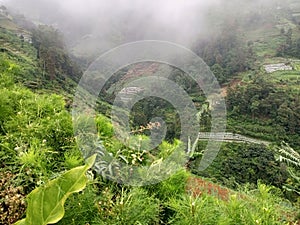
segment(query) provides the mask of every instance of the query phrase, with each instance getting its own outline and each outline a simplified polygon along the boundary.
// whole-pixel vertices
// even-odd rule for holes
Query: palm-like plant
[[[281,146],[280,147],[276,147],[275,150],[277,154],[277,160],[285,163],[289,166],[288,171],[292,179],[290,183],[285,185],[284,187],[287,191],[291,191],[296,193],[300,196],[300,177],[299,173],[296,169],[300,169],[300,154],[290,147],[287,143],[283,142]]]
[[[278,159],[280,162],[284,162],[288,164],[290,166],[296,167],[300,167],[300,154],[297,152],[286,143],[284,141],[281,146],[282,147],[278,147],[275,149],[278,154],[279,154]]]

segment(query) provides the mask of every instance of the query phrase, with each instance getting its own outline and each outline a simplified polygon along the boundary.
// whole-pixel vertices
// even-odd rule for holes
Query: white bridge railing
[[[229,133],[216,133],[204,132],[200,132],[199,135],[199,140],[210,140],[226,142],[239,142],[250,143],[259,144],[268,145],[271,143],[266,141],[265,141],[247,137],[239,134]]]

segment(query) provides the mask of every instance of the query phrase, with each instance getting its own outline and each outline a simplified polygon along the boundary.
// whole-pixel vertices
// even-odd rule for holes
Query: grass
[[[274,225],[278,224],[289,224],[289,218],[284,216],[280,216],[281,210],[287,212],[292,213],[289,208],[280,204],[280,198],[274,196],[276,189],[265,185],[259,184],[257,189],[252,191],[246,190],[243,192],[227,194],[226,200],[222,200],[212,195],[202,191],[198,196],[192,197],[189,195],[184,195],[178,199],[170,199],[169,207],[175,211],[175,215],[171,219],[171,224],[206,224],[204,225],[213,224],[227,224],[225,225],[242,224],[248,225],[251,224],[270,224]]]

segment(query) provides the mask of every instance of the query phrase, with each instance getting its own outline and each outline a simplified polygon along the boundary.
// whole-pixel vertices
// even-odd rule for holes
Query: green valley
[[[28,0],[28,6],[40,11],[41,15],[26,13],[26,6],[7,1],[7,6],[0,6],[0,224],[7,225],[13,224],[38,225],[54,224],[69,225],[98,225],[103,224],[136,225],[140,224],[223,225],[293,225],[300,224],[300,25],[299,17],[300,5],[294,1],[275,1],[259,0],[247,3],[238,1],[201,4],[200,0],[190,8],[183,3],[169,3],[160,9],[166,14],[172,12],[167,20],[156,5],[140,11],[139,5],[120,4],[120,9],[105,18],[105,10],[96,16],[101,32],[97,33],[91,22],[93,8],[80,7],[80,0],[73,4],[44,1],[35,4]],[[217,80],[196,81],[181,68],[159,61],[139,61],[118,69],[107,81],[104,76],[105,68],[97,68],[93,61],[108,49],[141,39],[160,38],[164,41],[179,36],[178,43],[186,42],[189,31],[194,37],[187,46],[208,65]],[[129,111],[125,108],[135,98],[147,92],[134,81],[144,79],[161,79],[162,86],[168,81],[175,84],[188,95],[197,113],[192,114],[188,105],[184,105],[185,118],[181,118],[178,108],[166,99],[151,95],[137,101]],[[220,95],[224,100],[227,109],[225,133],[211,133],[214,120],[213,113],[221,103],[210,99],[200,87],[201,82],[215,87],[220,84]],[[180,16],[180,4],[190,9],[192,29],[180,30],[167,22]],[[221,144],[217,156],[204,171],[199,166],[207,154],[208,142],[214,143],[213,136]],[[94,92],[104,82],[103,87],[98,94],[93,110],[91,105],[76,105],[77,94],[83,100]],[[184,129],[190,130],[181,120],[197,123],[196,138],[188,137],[180,139]],[[84,91],[80,92],[79,85],[87,71],[91,71],[94,79]],[[164,89],[161,95],[180,99],[180,93],[171,89]],[[106,9],[104,1],[91,5]],[[153,20],[153,24],[144,19],[146,14]],[[154,93],[161,90],[149,84]],[[114,60],[118,63],[119,57],[111,58],[112,66]],[[16,10],[24,7],[24,15]],[[81,109],[87,114],[77,116]],[[118,115],[128,119],[128,125]],[[79,20],[83,14],[87,17]],[[116,106],[120,98],[122,103]],[[188,68],[196,73],[195,68]]]

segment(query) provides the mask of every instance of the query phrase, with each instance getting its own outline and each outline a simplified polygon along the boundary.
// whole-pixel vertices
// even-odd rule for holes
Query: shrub
[[[0,183],[0,224],[6,225],[11,224],[12,224],[18,220],[22,217],[25,211],[25,197],[23,188],[19,186],[20,187],[15,187],[12,182],[15,177],[11,172],[0,172],[0,178],[1,176]]]
[[[186,183],[190,175],[191,174],[184,169],[181,169],[175,174],[166,180],[154,185],[146,186],[145,189],[149,191],[149,193],[154,195],[159,199],[164,201],[168,199],[177,197],[182,195],[186,190]]]
[[[169,224],[192,225],[197,224],[202,225],[200,224],[207,225],[216,225],[221,213],[221,212],[218,206],[218,200],[212,196],[206,195],[199,197],[194,197],[187,195],[183,195],[180,199],[173,198],[168,202],[168,207],[175,212],[174,216],[169,220]]]
[[[245,193],[242,195],[233,193],[227,201],[223,201],[216,197],[203,193],[201,195],[194,197],[187,195],[183,195],[180,199],[172,198],[169,202],[167,206],[175,212],[174,216],[169,220],[169,224],[177,224],[192,225],[197,224],[210,225],[208,224],[217,225],[234,225],[238,224],[243,225],[264,225],[289,224],[290,221],[282,215],[282,212],[287,210],[281,203],[282,200],[274,193],[274,188],[259,183],[258,188],[254,193]]]
[[[123,188],[120,193],[114,193],[108,188],[104,189],[98,199],[96,204],[99,212],[99,216],[104,224],[117,224],[121,225],[126,224],[154,224],[158,223],[159,217],[159,201],[153,197],[148,195],[147,192],[142,189],[138,188],[134,188],[130,190],[126,190]]]

